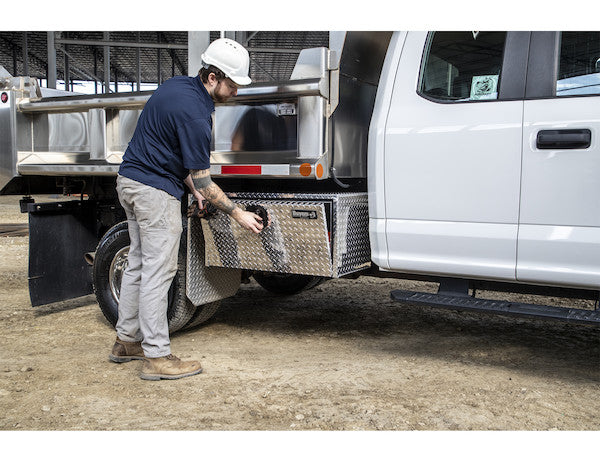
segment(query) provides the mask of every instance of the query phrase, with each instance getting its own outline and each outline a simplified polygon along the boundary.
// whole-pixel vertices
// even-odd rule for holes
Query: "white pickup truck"
[[[327,278],[367,275],[421,279],[440,282],[439,293],[392,291],[392,298],[405,302],[592,323],[600,323],[600,311],[522,304],[475,298],[478,289],[548,294],[599,301],[600,282],[600,32],[353,32],[332,34],[330,47],[302,51],[290,81],[252,84],[228,104],[216,106],[210,173],[234,201],[270,216],[271,224],[259,236],[250,236],[220,212],[187,221],[168,317],[172,331],[208,320],[222,298],[235,295],[241,280],[251,275],[266,289],[288,295],[312,287]],[[104,313],[111,323],[116,321],[119,283],[128,248],[127,228],[113,188],[116,172],[148,93],[136,93],[107,96],[42,97],[32,78],[5,78],[0,106],[0,186],[3,194],[80,193],[80,200],[43,204],[24,198],[21,209],[30,213],[30,292],[34,306],[94,292]],[[93,274],[85,267],[84,254],[93,266]]]

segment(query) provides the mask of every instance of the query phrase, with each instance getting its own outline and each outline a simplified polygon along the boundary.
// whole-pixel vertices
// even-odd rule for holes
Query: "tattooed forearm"
[[[210,176],[196,177],[192,176],[193,183],[195,188],[200,191],[202,189],[208,186],[212,183],[212,180]]]
[[[190,173],[195,187],[207,200],[217,208],[230,215],[236,207],[221,189],[218,185],[213,182],[210,176],[209,170],[192,170]]]
[[[231,201],[225,194],[218,185],[211,181],[209,185],[203,188],[197,188],[205,198],[217,208],[230,215],[236,207]]]

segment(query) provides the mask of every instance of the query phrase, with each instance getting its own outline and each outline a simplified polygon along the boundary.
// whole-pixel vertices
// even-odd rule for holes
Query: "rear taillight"
[[[5,92],[3,92],[0,97],[0,99],[2,103],[6,103],[8,100],[8,94]]]

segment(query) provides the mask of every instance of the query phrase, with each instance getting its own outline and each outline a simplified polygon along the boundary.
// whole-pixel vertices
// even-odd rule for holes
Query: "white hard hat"
[[[247,85],[251,83],[251,79],[248,75],[249,71],[249,53],[242,45],[233,40],[225,38],[221,38],[212,42],[206,50],[200,57],[205,65],[213,65],[219,69],[229,78],[239,85]]]

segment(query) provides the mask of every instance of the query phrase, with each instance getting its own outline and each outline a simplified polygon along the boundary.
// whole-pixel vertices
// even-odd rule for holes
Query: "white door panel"
[[[598,135],[600,131],[600,97],[584,97],[580,98],[551,99],[525,102],[524,114],[523,151],[523,176],[521,214],[521,223],[529,224],[580,226],[600,226],[600,150],[598,144]],[[591,129],[592,145],[587,149],[541,150],[536,148],[536,140],[538,131],[556,129],[586,129]]]
[[[436,103],[419,96],[416,91],[422,54],[427,34],[410,32],[407,36],[397,75],[386,129],[385,148],[385,182],[387,229],[390,265],[392,269],[463,275],[475,275],[514,280],[516,260],[516,234],[518,219],[522,132],[522,101],[499,101]]]
[[[546,283],[559,286],[588,287],[600,288],[600,229],[592,227],[546,226],[534,225],[520,225],[519,232],[518,272],[519,280],[536,283]]]
[[[408,272],[495,279],[502,280],[515,280],[515,261],[517,225],[474,223],[424,221],[414,220],[389,220],[387,230],[390,253],[389,264],[391,268],[400,269]]]
[[[518,247],[517,279],[521,281],[596,288],[600,286],[600,147],[598,141],[600,130],[600,97],[587,96],[570,98],[558,98],[525,102],[524,115],[522,189]],[[538,149],[536,145],[537,134],[541,130],[561,130],[565,129],[589,129],[591,133],[591,146],[586,149]]]
[[[396,218],[516,224],[518,220],[520,170],[522,102],[496,102],[452,104],[439,104],[423,99],[413,92],[410,97],[394,103],[402,109],[391,112],[388,122],[388,135],[386,139],[386,184],[395,199],[387,202],[387,216]]]

